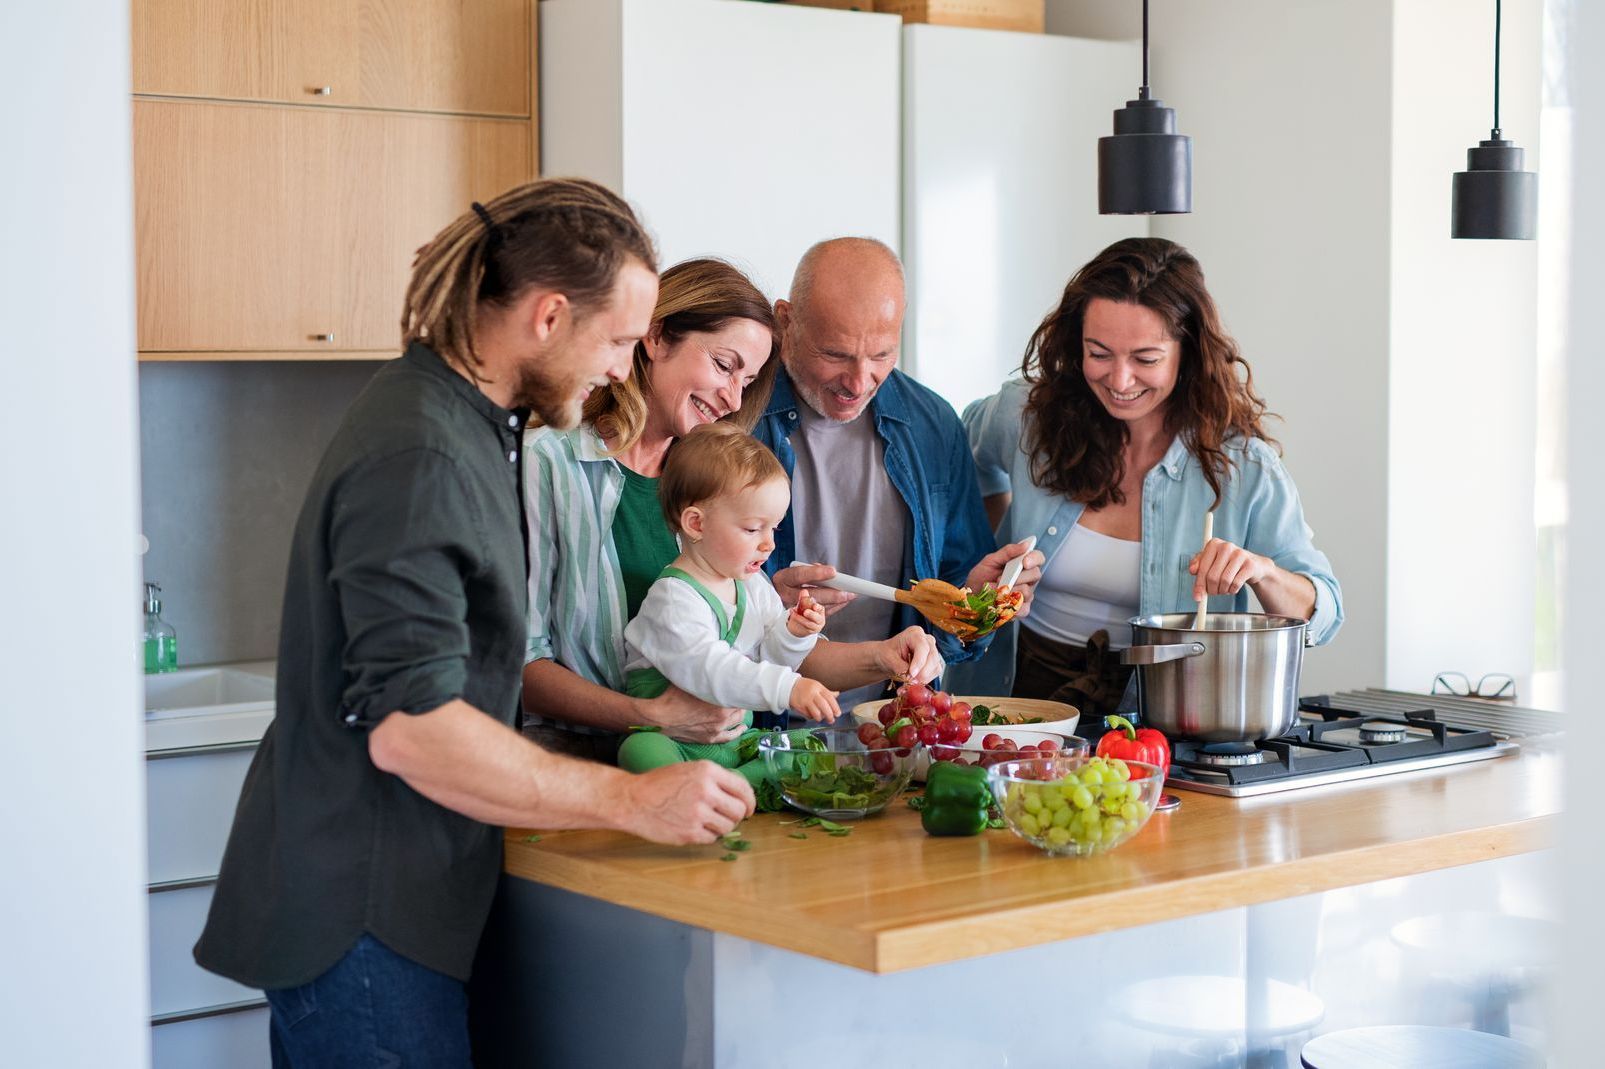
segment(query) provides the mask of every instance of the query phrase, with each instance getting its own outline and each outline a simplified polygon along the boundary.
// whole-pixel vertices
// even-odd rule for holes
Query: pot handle
[[[1121,651],[1120,662],[1124,665],[1148,665],[1167,662],[1202,655],[1207,649],[1201,641],[1175,644],[1131,646]]]

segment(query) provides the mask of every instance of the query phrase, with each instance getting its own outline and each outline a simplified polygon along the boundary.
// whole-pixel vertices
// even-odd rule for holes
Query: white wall
[[[137,441],[134,359],[128,7],[125,0],[64,0],[53,4],[0,4],[0,39],[9,45],[0,75],[0,137],[7,163],[0,170],[0,321],[5,324],[0,486],[6,516],[0,534],[7,606],[2,631],[8,675],[0,702],[0,865],[0,1062],[14,1066],[141,1067],[148,1062],[144,881],[145,853],[137,559]]]
[[[1120,238],[1149,233],[1146,217],[1098,215],[1096,143],[1107,127],[1116,85],[1138,67],[1138,49],[1128,43],[914,24],[903,30],[903,237],[910,296],[902,367],[945,396],[957,408],[995,392],[1002,381],[1018,374],[1027,341],[1046,314],[1056,307],[1068,278],[1097,252]]]
[[[541,4],[543,174],[581,174],[608,183],[633,203],[658,239],[663,266],[697,255],[720,255],[744,267],[770,297],[784,296],[799,256],[817,240],[845,234],[875,237],[899,248],[900,169],[899,64],[901,22],[898,16],[717,0],[548,0]]]
[[[1489,136],[1492,119],[1493,5],[1451,0],[1398,0],[1394,15],[1392,178],[1392,312],[1389,433],[1387,685],[1425,690],[1439,671],[1514,673],[1520,694],[1528,694],[1534,651],[1535,534],[1533,504],[1536,404],[1537,242],[1450,239],[1451,174],[1466,167],[1466,149]],[[1504,136],[1526,149],[1528,169],[1538,170],[1542,0],[1512,0],[1503,4],[1501,120]]]
[[[1198,256],[1228,328],[1253,368],[1256,387],[1284,422],[1270,424],[1299,488],[1318,546],[1330,556],[1343,588],[1347,623],[1334,642],[1306,657],[1304,692],[1378,684],[1383,676],[1388,407],[1390,41],[1392,4],[1384,0],[1361,0],[1340,4],[1310,0],[1234,0],[1204,4],[1157,0],[1151,6],[1153,92],[1177,111],[1178,131],[1194,138],[1194,213],[1152,218],[1152,234],[1180,242]],[[1124,0],[1056,0],[1050,10],[1055,29],[1068,33],[1141,35],[1140,13]],[[1107,91],[1110,129],[1113,109],[1135,96],[1142,71],[1138,65]]]

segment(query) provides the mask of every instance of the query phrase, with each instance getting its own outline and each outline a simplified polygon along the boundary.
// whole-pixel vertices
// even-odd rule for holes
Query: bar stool
[[[1127,987],[1116,999],[1128,1024],[1143,1030],[1188,1041],[1187,1049],[1196,1064],[1213,1064],[1275,1069],[1292,1064],[1287,1041],[1316,1027],[1325,1016],[1324,1002],[1311,992],[1281,981],[1266,980],[1252,984],[1256,997],[1250,1014],[1248,981],[1233,976],[1189,975],[1144,980]],[[1154,1052],[1153,1066],[1177,1065],[1176,1060],[1164,1052]]]
[[[1320,1035],[1303,1046],[1300,1062],[1305,1069],[1460,1069],[1471,1066],[1481,1069],[1543,1069],[1546,1063],[1541,1052],[1509,1038],[1476,1031],[1435,1026],[1389,1025],[1347,1029]]]
[[[1464,911],[1423,915],[1398,923],[1390,931],[1390,940],[1407,953],[1407,960],[1470,1006],[1470,1026],[1477,1031],[1510,1036],[1510,1004],[1535,990],[1552,964],[1559,935],[1555,921],[1489,912]]]

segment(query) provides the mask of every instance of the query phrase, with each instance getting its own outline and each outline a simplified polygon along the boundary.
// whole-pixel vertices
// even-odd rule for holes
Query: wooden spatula
[[[823,581],[819,585],[910,606],[938,628],[954,635],[962,641],[970,641],[988,633],[1012,619],[1022,598],[1011,590],[988,589],[978,596],[941,579],[919,579],[907,591],[842,573],[838,573],[834,578]],[[977,597],[983,604],[976,605]]]

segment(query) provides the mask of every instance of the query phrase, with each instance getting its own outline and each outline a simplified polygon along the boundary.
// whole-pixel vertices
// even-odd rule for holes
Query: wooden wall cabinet
[[[132,6],[134,93],[143,94],[513,116],[531,115],[533,6],[529,0],[138,0]]]
[[[148,359],[211,359],[251,353],[251,358],[393,356],[400,344],[400,307],[416,250],[475,199],[486,200],[531,176],[531,127],[526,123],[468,117],[140,98],[134,102],[138,347]]]

